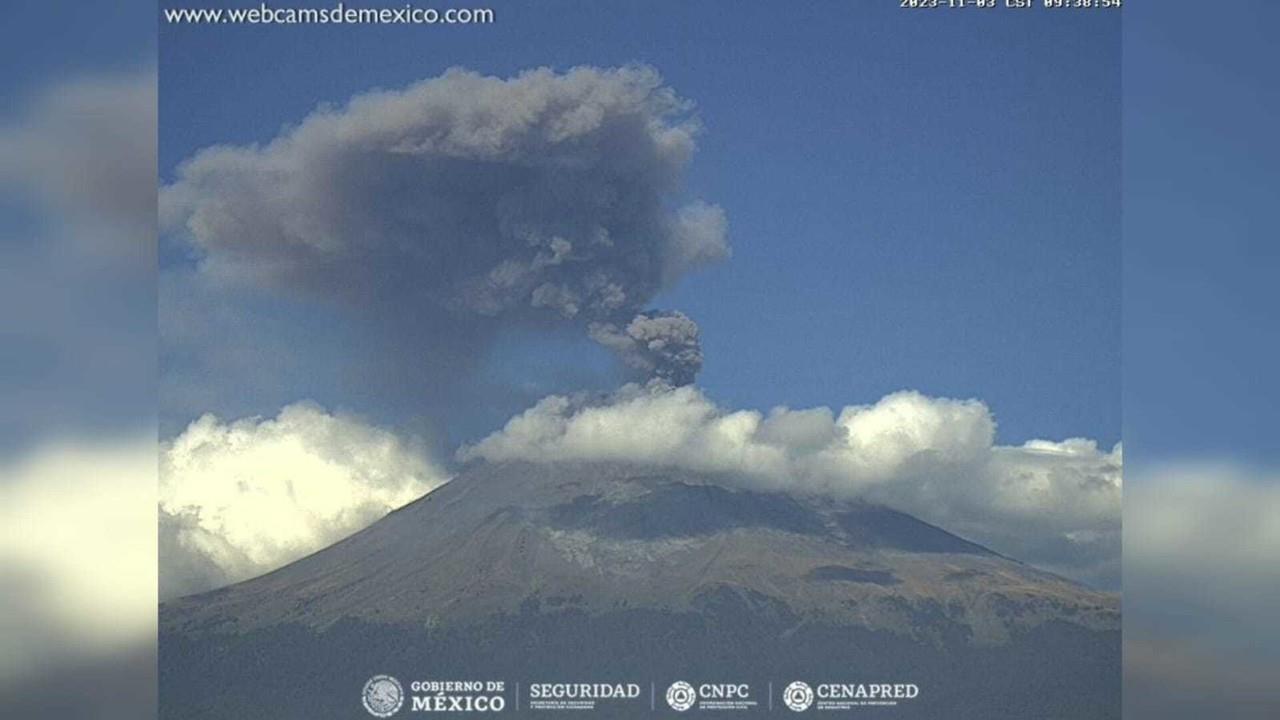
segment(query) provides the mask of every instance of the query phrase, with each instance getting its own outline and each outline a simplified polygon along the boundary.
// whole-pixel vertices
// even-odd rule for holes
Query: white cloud
[[[672,388],[660,383],[626,386],[604,404],[552,395],[509,421],[502,430],[459,452],[460,459],[552,461],[574,459],[655,463],[733,475],[732,480],[752,487],[841,496],[859,496],[889,504],[1017,558],[1096,583],[1114,587],[1118,582],[1121,481],[1121,449],[1101,450],[1089,440],[1033,441],[1020,446],[995,445],[996,424],[988,408],[980,401],[931,398],[915,392],[896,392],[871,405],[847,406],[837,413],[827,408],[726,411],[716,406],[695,387]]]
[[[1272,565],[1280,555],[1280,479],[1268,480],[1244,469],[1229,465],[1200,464],[1149,471],[1130,488],[1130,499],[1141,512],[1135,512],[1126,526],[1126,543],[1135,561],[1145,569],[1181,574],[1191,568],[1219,581],[1246,575],[1249,568]],[[1268,576],[1280,590],[1280,569]]]
[[[1128,487],[1126,501],[1132,509],[1125,521],[1126,585],[1139,607],[1150,601],[1162,606],[1180,605],[1188,616],[1200,622],[1216,621],[1227,635],[1269,633],[1271,647],[1280,647],[1280,630],[1272,621],[1280,592],[1280,479],[1231,464],[1181,464],[1147,471]]]
[[[1210,716],[1230,707],[1234,718],[1273,718],[1280,709],[1280,692],[1274,680],[1280,676],[1280,624],[1276,623],[1276,599],[1280,597],[1280,474],[1230,464],[1200,461],[1144,469],[1126,488],[1125,540],[1125,654],[1126,686],[1135,690],[1126,694],[1126,713],[1137,717],[1186,718]]]
[[[0,639],[0,682],[85,656],[129,649],[154,635],[156,596],[156,445],[153,438],[49,443],[0,466]]]
[[[262,574],[329,545],[436,487],[446,479],[444,473],[429,461],[422,449],[390,432],[347,416],[331,414],[312,404],[300,403],[284,407],[276,418],[251,418],[227,422],[206,414],[163,448],[160,465],[161,561],[161,593],[164,598],[191,593]]]

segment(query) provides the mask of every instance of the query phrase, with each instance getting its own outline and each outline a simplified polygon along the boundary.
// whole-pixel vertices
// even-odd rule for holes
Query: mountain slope
[[[945,707],[949,717],[1113,717],[1118,714],[1119,610],[1117,599],[999,555],[900,512],[863,503],[729,489],[716,478],[670,470],[610,464],[476,464],[451,482],[338,544],[253,581],[165,604],[161,612],[161,698],[164,717],[253,717],[265,687],[260,676],[240,676],[249,667],[277,678],[269,686],[292,695],[300,717],[342,717],[356,681],[394,664],[406,677],[450,676],[624,680],[743,676],[761,683],[802,676],[920,683],[922,700],[893,710],[895,717],[927,717]],[[275,702],[263,717],[292,717]]]

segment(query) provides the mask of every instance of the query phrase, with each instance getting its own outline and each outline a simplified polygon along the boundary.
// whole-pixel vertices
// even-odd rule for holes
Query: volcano
[[[504,679],[508,682],[637,683],[659,699],[610,709],[608,717],[669,717],[660,693],[676,680],[749,683],[762,701],[752,709],[720,710],[717,717],[792,713],[773,698],[774,687],[799,679],[812,683],[911,683],[919,695],[895,706],[862,707],[843,713],[904,718],[1117,718],[1120,706],[1120,600],[1016,561],[893,509],[860,501],[749,490],[735,478],[657,467],[602,463],[476,463],[449,482],[343,541],[260,578],[162,605],[160,613],[160,701],[162,718],[368,718],[360,704],[360,685],[379,672],[403,678]],[[514,700],[501,714],[557,717],[557,713],[528,709]]]

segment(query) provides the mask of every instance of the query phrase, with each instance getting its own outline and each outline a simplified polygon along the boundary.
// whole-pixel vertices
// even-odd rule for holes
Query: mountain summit
[[[451,482],[325,550],[255,580],[165,604],[161,609],[162,718],[350,717],[352,686],[378,671],[414,678],[431,676],[662,683],[681,678],[765,683],[810,678],[817,682],[917,683],[921,697],[901,707],[868,709],[892,717],[998,718],[1007,717],[1103,718],[1119,716],[1119,599],[1015,561],[896,510],[863,502],[745,490],[725,478],[657,467],[599,463],[472,465]]]

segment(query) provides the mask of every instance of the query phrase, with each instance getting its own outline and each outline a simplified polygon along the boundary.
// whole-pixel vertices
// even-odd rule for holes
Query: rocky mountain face
[[[812,683],[915,683],[920,697],[894,707],[860,708],[865,714],[909,718],[1104,718],[1119,717],[1120,646],[1118,598],[1019,563],[895,510],[859,502],[742,490],[720,478],[660,468],[610,464],[510,464],[475,464],[447,484],[351,537],[273,573],[235,586],[170,602],[161,607],[161,715],[165,718],[360,718],[359,687],[375,672],[410,678],[504,679],[511,682],[634,682],[664,688],[674,680],[752,683],[753,688],[807,678]],[[612,709],[608,716],[666,716],[641,703]],[[717,716],[771,714],[762,704],[753,710],[717,711]],[[511,703],[502,714],[522,714]]]

